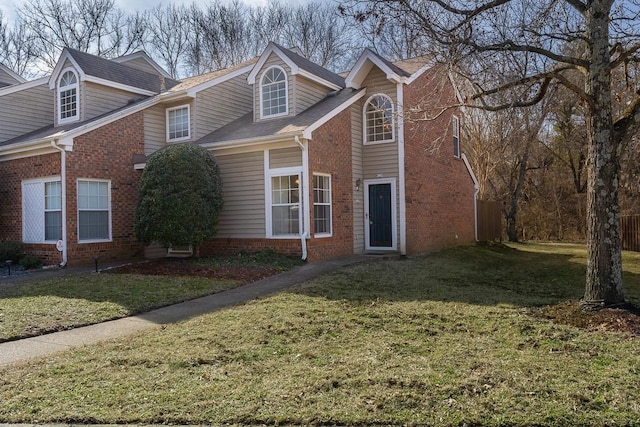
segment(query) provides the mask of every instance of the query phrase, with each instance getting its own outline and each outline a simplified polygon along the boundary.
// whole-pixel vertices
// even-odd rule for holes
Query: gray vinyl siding
[[[49,125],[53,122],[54,110],[54,92],[49,89],[46,83],[39,86],[6,95],[0,97],[0,129],[0,142],[5,141]]]
[[[166,107],[159,105],[157,105],[144,110],[144,123],[145,155],[149,155],[166,145],[166,129],[165,125],[166,111]]]
[[[294,111],[292,103],[293,97],[293,89],[294,83],[292,78],[291,69],[276,55],[273,52],[266,61],[264,65],[257,74],[253,90],[254,104],[254,121],[260,121],[261,113],[260,95],[261,85],[260,85],[263,72],[273,65],[278,65],[284,70],[287,76],[288,106],[289,115],[292,115]]]
[[[386,143],[384,144],[367,145],[363,146],[363,173],[365,179],[385,178],[398,177],[398,146],[394,143]]]
[[[294,98],[293,99],[294,110],[295,114],[299,114],[320,101],[325,97],[329,91],[327,88],[301,76],[292,76]]]
[[[396,131],[396,142],[362,145],[362,169],[363,179],[390,178],[396,178],[396,212],[397,226],[394,238],[396,243],[397,249],[399,249],[399,230],[400,224],[399,201],[399,170],[398,163],[397,128]],[[394,113],[397,112],[397,91],[395,83],[388,81],[385,74],[377,67],[373,67],[363,84],[367,91],[362,103],[360,103],[359,118],[358,122],[360,127],[360,139],[364,138],[363,108],[365,103],[371,96],[379,93],[383,93],[391,98],[394,105]],[[394,123],[397,127],[397,118],[395,118]]]
[[[365,100],[371,96],[378,93],[383,93],[391,97],[394,103],[394,110],[397,110],[397,92],[395,83],[390,82],[382,71],[376,67],[374,67],[364,81],[363,86],[367,88],[367,93],[365,97]]]
[[[264,151],[246,153],[226,155],[214,155],[219,165],[222,181],[224,196],[224,205],[221,213],[216,237],[227,238],[262,238],[266,237],[265,222],[265,194],[264,171]]]
[[[87,120],[109,112],[127,105],[132,100],[136,100],[145,97],[140,95],[125,91],[108,87],[93,83],[86,82],[80,86],[84,89],[82,98],[84,102],[80,105],[81,111],[81,116],[82,120]]]
[[[200,92],[196,96],[194,117],[196,125],[196,138],[199,139],[223,126],[228,123],[250,112],[252,107],[252,90],[251,86],[247,85],[247,72],[232,79]]]
[[[270,169],[284,168],[289,167],[297,167],[302,165],[302,150],[298,147],[293,147],[281,149],[269,150],[269,165]]]
[[[362,109],[363,101],[358,101],[351,108],[352,157],[352,182],[356,182],[358,179],[363,180],[364,176],[363,169],[362,121]],[[364,253],[365,243],[364,216],[364,185],[361,184],[359,191],[354,188],[353,203],[353,222],[354,244],[354,253]]]
[[[7,73],[7,72],[0,68],[0,82],[3,83],[7,84],[12,85],[19,83],[13,76]]]
[[[144,110],[144,123],[145,145],[145,154],[148,155],[173,142],[167,142],[166,121],[166,110],[173,107],[178,107],[188,105],[190,106],[190,132],[191,138],[179,141],[179,143],[189,142],[194,140],[193,136],[195,127],[194,120],[194,105],[190,102],[181,101],[168,104],[157,105]]]

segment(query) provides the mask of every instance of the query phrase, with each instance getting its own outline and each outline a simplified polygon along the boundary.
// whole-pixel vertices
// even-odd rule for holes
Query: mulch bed
[[[235,266],[215,267],[193,264],[190,260],[176,259],[163,259],[158,260],[135,263],[117,267],[104,271],[109,273],[130,274],[155,275],[170,276],[184,276],[201,277],[230,280],[236,280],[246,284],[283,272],[279,270],[266,267],[243,267]]]
[[[593,331],[610,332],[624,332],[636,336],[640,336],[640,308],[629,304],[613,308],[603,308],[595,311],[586,309],[580,305],[579,301],[569,301],[548,307],[544,311],[544,316],[557,323],[566,324]]]

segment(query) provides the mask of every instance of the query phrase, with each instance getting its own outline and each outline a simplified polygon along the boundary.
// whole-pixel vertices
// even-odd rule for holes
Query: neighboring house
[[[223,180],[224,202],[216,237],[202,245],[201,254],[234,253],[270,248],[314,261],[358,253],[386,253],[413,254],[474,241],[476,180],[460,148],[457,109],[446,109],[434,120],[413,120],[407,113],[426,98],[436,107],[455,104],[455,90],[447,74],[423,58],[391,63],[366,49],[348,75],[340,76],[308,61],[294,52],[271,42],[258,58],[233,67],[176,82],[143,52],[111,60],[65,48],[50,77],[26,82],[0,67],[0,83],[0,111],[0,240],[22,240],[28,252],[48,263],[84,263],[99,255],[103,260],[140,256],[144,249],[134,238],[133,221],[140,179],[148,155],[170,144],[197,143],[209,150],[217,159]],[[166,249],[147,248],[146,255],[166,254]]]

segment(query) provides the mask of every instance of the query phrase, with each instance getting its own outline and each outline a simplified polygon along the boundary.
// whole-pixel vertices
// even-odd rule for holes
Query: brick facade
[[[291,256],[301,256],[301,241],[298,239],[251,239],[218,238],[214,238],[203,243],[200,249],[200,256],[229,255],[237,255],[243,253],[255,253],[270,249],[283,254]]]
[[[66,165],[67,253],[69,266],[92,262],[94,256],[99,256],[102,261],[141,256],[143,247],[136,241],[134,234],[134,214],[141,172],[133,170],[133,156],[144,152],[144,130],[142,113],[135,113],[74,139],[73,151],[66,153]],[[0,174],[3,178],[0,188],[0,195],[3,201],[0,211],[0,240],[22,240],[22,209],[21,184],[23,180],[56,176],[61,176],[61,153],[54,153],[29,158],[0,162]],[[79,243],[77,228],[77,179],[94,179],[111,181],[111,224],[112,242]],[[45,264],[59,264],[63,259],[54,244],[25,244],[26,253],[39,257]]]
[[[351,135],[351,114],[350,109],[346,109],[314,132],[313,140],[309,141],[309,177],[314,173],[331,174],[332,220],[332,237],[315,237],[313,227],[314,222],[313,197],[313,183],[310,178],[310,198],[309,203],[311,214],[311,239],[308,243],[308,261],[315,261],[334,258],[353,254],[353,197]]]
[[[142,172],[133,169],[134,157],[145,154],[145,132],[144,111],[126,116],[75,138],[72,151],[66,153],[66,223],[68,264],[73,265],[92,262],[94,257],[100,257],[101,262],[143,256],[145,248],[134,237],[134,214]],[[437,107],[451,104],[455,99],[453,88],[445,72],[441,73],[436,69],[424,73],[410,84],[403,86],[406,223],[406,248],[409,255],[456,245],[468,244],[474,241],[473,183],[463,159],[453,157],[451,117],[457,111],[447,110],[433,121],[415,120],[410,116],[415,107],[428,101],[431,106]],[[306,242],[309,262],[345,256],[364,250],[356,248],[354,233],[363,234],[364,226],[362,193],[355,193],[354,170],[357,174],[364,161],[354,147],[361,146],[362,108],[358,100],[358,113],[352,113],[354,107],[348,107],[314,131],[312,140],[308,141],[309,169],[302,172],[309,178],[309,197],[305,207],[310,213],[311,236]],[[61,152],[0,162],[0,240],[22,240],[22,181],[29,179],[61,176]],[[77,182],[82,179],[108,181],[111,189],[111,241],[78,243],[78,221]],[[269,239],[265,238],[213,238],[200,247],[200,255],[233,254],[271,249],[298,257],[302,252],[302,242],[298,239]],[[332,234],[326,237],[314,235],[313,173],[331,175]],[[373,164],[400,185],[396,157],[399,152],[396,139],[393,156],[372,146],[370,152]],[[58,264],[62,257],[53,244],[27,244],[26,251],[42,259],[45,264]],[[377,71],[361,84],[364,88],[371,84],[370,90],[395,91],[396,85],[387,80],[386,74]],[[147,149],[162,146],[165,128],[160,115],[150,124]],[[247,186],[257,188],[259,177],[247,178]],[[372,169],[359,179],[371,180],[377,175]],[[197,126],[196,117],[192,117],[191,127]],[[307,125],[321,118],[313,116]],[[251,236],[263,234],[254,232]]]
[[[22,241],[23,232],[22,215],[22,181],[27,180],[60,176],[61,154],[57,153],[47,154],[1,162],[0,163],[0,201],[0,241]],[[62,261],[62,257],[53,244],[24,244],[26,252],[39,258],[46,264],[57,264]]]
[[[474,207],[473,202],[474,192],[473,181],[462,159],[454,157],[451,117],[460,113],[455,109],[447,110],[435,120],[418,120],[410,115],[410,107],[425,104],[425,94],[429,94],[428,102],[434,107],[432,111],[438,111],[440,106],[446,106],[456,102],[453,86],[445,73],[437,73],[437,69],[425,73],[405,88],[404,96],[406,116],[405,121],[405,155],[407,239],[407,255],[435,250],[458,245],[466,245],[474,242]]]

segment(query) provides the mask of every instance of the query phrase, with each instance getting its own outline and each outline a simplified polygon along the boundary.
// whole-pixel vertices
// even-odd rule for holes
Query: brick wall
[[[427,107],[430,115],[436,112],[443,106],[450,105],[455,102],[454,90],[445,73],[438,73],[437,69],[425,73],[404,90],[405,131],[406,214],[407,220],[407,253],[412,254],[440,249],[445,247],[474,243],[473,182],[463,160],[453,156],[453,138],[451,120],[452,115],[460,116],[460,112],[455,109],[450,109],[434,120],[419,120],[410,113],[412,107],[418,106]]]
[[[0,162],[0,212],[0,241],[22,241],[22,181],[32,179],[60,176],[60,165],[61,153],[53,153],[8,161]],[[38,257],[46,264],[57,264],[62,261],[62,257],[53,244],[44,244],[32,245],[25,245],[25,249],[28,253]]]
[[[142,246],[136,241],[133,230],[135,206],[137,199],[141,171],[133,171],[133,155],[144,153],[144,133],[142,113],[136,113],[109,124],[96,130],[75,138],[73,152],[66,152],[67,175],[66,179],[67,237],[68,263],[72,265],[91,263],[94,256],[99,256],[102,261],[126,258],[142,255]],[[61,153],[43,155],[9,161],[0,163],[0,174],[3,178],[0,183],[0,240],[22,240],[22,211],[21,184],[23,180],[61,175],[60,166]],[[111,180],[111,212],[112,242],[78,243],[77,228],[77,179],[90,179]],[[53,244],[25,244],[26,252],[38,257],[46,264],[56,264],[62,261],[62,257]]]
[[[137,199],[140,179],[142,172],[133,169],[133,157],[144,153],[144,136],[143,113],[139,111],[75,139],[73,152],[67,153],[67,205],[68,257],[70,265],[91,262],[94,256],[99,256],[101,261],[141,256],[144,248],[136,240],[134,234],[134,215]],[[78,243],[77,224],[77,179],[90,179],[111,180],[111,212],[112,242]]]
[[[203,243],[200,249],[200,256],[229,255],[236,255],[244,252],[249,253],[255,253],[270,249],[283,254],[291,256],[301,256],[301,241],[298,239],[250,239],[228,238],[214,238]]]
[[[353,254],[353,194],[352,171],[351,122],[351,110],[347,109],[313,132],[313,140],[309,141],[309,177],[314,173],[331,174],[332,220],[332,237],[315,237],[313,227],[314,222],[313,197],[313,183],[310,178],[310,196],[309,205],[311,209],[311,238],[308,242],[308,258],[310,262],[326,259],[336,258]]]

